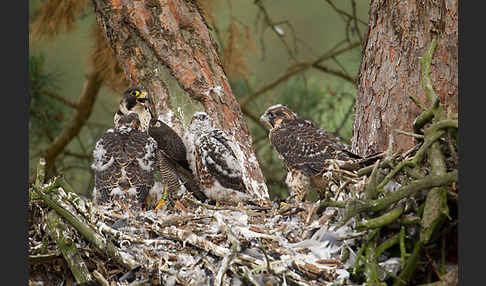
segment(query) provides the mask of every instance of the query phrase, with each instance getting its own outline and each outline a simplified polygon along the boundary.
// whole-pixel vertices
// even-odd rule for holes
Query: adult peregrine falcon
[[[156,157],[157,167],[160,173],[162,181],[169,195],[173,194],[179,191],[182,184],[198,199],[202,201],[206,199],[195,179],[189,167],[186,157],[186,150],[183,141],[177,133],[165,123],[155,118],[150,107],[150,97],[149,93],[145,88],[139,87],[130,87],[124,94],[118,110],[115,115],[115,123],[121,115],[122,116],[131,112],[137,113],[141,121],[141,130],[147,132],[157,143]]]
[[[213,127],[211,118],[204,112],[196,112],[193,116],[188,131],[184,137],[188,149],[187,158],[189,163],[200,183],[202,190],[207,197],[220,203],[233,204],[252,201],[252,197],[247,192],[243,181],[242,166],[238,160],[235,152],[234,144],[223,131]]]
[[[158,187],[154,180],[155,163],[155,151],[157,147],[157,143],[145,132],[141,132],[141,123],[136,113],[130,113],[127,115],[119,116],[114,129],[108,129],[101,138],[97,141],[96,146],[93,152],[93,163],[91,166],[94,171],[95,177],[95,187],[93,194],[95,203],[101,204],[116,199],[120,199],[144,206],[148,193]]]
[[[167,187],[169,194],[176,192],[180,189],[181,184],[185,186],[195,197],[201,201],[206,201],[206,196],[202,192],[189,166],[186,153],[187,153],[186,148],[183,141],[175,131],[162,121],[157,119],[151,119],[148,130],[149,135],[158,143],[157,154],[157,165],[164,183]]]
[[[269,138],[271,143],[278,153],[280,158],[283,160],[288,172],[286,182],[291,191],[290,198],[295,196],[297,201],[303,200],[309,186],[319,187],[320,174],[329,166],[330,160],[338,160],[344,163],[343,166],[353,169],[359,166],[358,161],[361,157],[347,150],[345,145],[340,142],[339,138],[314,125],[313,123],[307,120],[299,118],[287,107],[279,104],[269,107],[263,114],[260,119],[271,127],[269,134]]]
[[[129,87],[124,93],[122,98],[120,102],[119,108],[114,117],[114,125],[116,126],[118,121],[122,116],[127,115],[131,112],[138,114],[138,118],[141,124],[141,131],[148,131],[149,123],[153,116],[152,115],[149,102],[150,102],[150,98],[149,94],[147,90],[141,87]]]

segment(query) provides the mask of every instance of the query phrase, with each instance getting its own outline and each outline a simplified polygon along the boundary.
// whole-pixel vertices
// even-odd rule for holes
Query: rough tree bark
[[[416,1],[412,0],[396,1],[374,0],[371,4],[369,15],[369,29],[367,39],[363,49],[363,59],[360,67],[352,144],[353,151],[363,156],[387,150],[389,134],[395,129],[411,132],[413,120],[421,113],[421,109],[414,104],[410,96],[430,106],[421,83],[420,57],[424,55],[432,39],[436,38],[439,42],[432,59],[431,73],[432,85],[442,104],[446,105],[449,112],[457,112],[458,104],[458,0],[428,1]],[[414,145],[413,137],[394,133],[394,151],[409,149]]]
[[[269,198],[263,175],[255,156],[249,131],[238,103],[232,91],[225,74],[216,49],[205,22],[195,1],[181,0],[147,0],[135,1],[93,0],[97,21],[106,33],[108,39],[131,85],[142,85],[149,89],[154,96],[158,98],[158,112],[164,116],[178,132],[181,132],[181,124],[176,118],[168,100],[170,96],[167,86],[164,82],[162,71],[166,68],[177,81],[180,87],[193,99],[201,102],[205,110],[213,119],[217,126],[232,136],[241,150],[240,156],[245,168],[245,182],[250,192],[265,200]]]

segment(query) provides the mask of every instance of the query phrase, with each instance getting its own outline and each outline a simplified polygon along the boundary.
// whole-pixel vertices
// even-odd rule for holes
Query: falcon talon
[[[160,200],[159,201],[155,207],[155,210],[157,210],[162,207],[166,205],[166,202],[164,198],[163,198]]]

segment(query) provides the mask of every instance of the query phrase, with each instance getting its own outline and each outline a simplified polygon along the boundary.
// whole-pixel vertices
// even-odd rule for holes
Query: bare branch
[[[240,103],[242,107],[248,104],[252,100],[262,94],[276,87],[283,82],[284,82],[293,76],[306,70],[315,65],[319,65],[322,62],[337,56],[343,53],[353,49],[361,44],[360,42],[354,42],[343,48],[333,52],[332,53],[332,49],[321,56],[312,62],[308,62],[296,64],[293,69],[292,69],[280,77],[269,84],[260,88],[252,94],[249,95],[241,100]]]
[[[350,82],[350,83],[354,84],[356,83],[356,79],[340,71],[334,70],[330,68],[320,64],[316,64],[311,67],[315,67],[314,68],[324,72],[327,73],[337,76],[345,80]]]
[[[330,0],[325,0],[337,13],[342,15],[348,18],[353,20],[358,21],[362,24],[366,26],[368,25],[368,23],[356,17],[355,12],[354,10],[353,13],[354,11],[353,15],[352,15],[347,12],[336,7],[334,3]]]
[[[43,94],[45,94],[47,96],[57,100],[66,105],[74,109],[77,109],[77,107],[76,103],[73,102],[64,97],[58,95],[53,92],[48,91],[44,91]]]
[[[73,116],[70,122],[67,123],[62,131],[46,149],[44,153],[47,163],[46,168],[47,170],[51,169],[57,156],[60,154],[71,140],[78,135],[87,120],[91,114],[95,100],[101,87],[101,82],[96,73],[90,73],[88,76],[81,94],[76,105],[76,112]]]
[[[280,41],[282,42],[288,53],[290,58],[291,58],[295,61],[297,61],[296,55],[297,51],[295,32],[291,24],[287,21],[274,22],[271,18],[268,12],[264,6],[261,0],[256,0],[254,3],[259,9],[263,16],[264,21],[265,25],[261,33],[261,40],[263,51],[264,49],[263,37],[265,28],[270,27]],[[294,50],[291,49],[288,44],[285,40],[283,31],[277,26],[280,24],[285,24],[289,27],[292,32],[294,41]]]
[[[358,19],[356,13],[356,2],[355,0],[351,0],[352,9],[353,11],[353,15],[354,29],[356,30],[356,34],[357,34],[360,40],[360,42],[363,42],[363,37],[361,34],[361,32],[358,25]],[[367,23],[363,24],[366,26],[367,26]]]

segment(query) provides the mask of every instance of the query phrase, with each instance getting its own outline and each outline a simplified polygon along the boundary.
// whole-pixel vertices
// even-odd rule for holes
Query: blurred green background
[[[212,0],[208,2],[210,15],[209,23],[216,26],[212,32],[217,40],[233,90],[238,98],[242,99],[282,76],[298,63],[313,61],[334,47],[342,48],[366,36],[369,5],[369,1],[320,0],[297,1],[293,0],[241,1]],[[92,24],[96,22],[91,1],[86,1],[88,6],[76,18],[76,27],[70,32],[58,34],[51,39],[30,39],[30,71],[31,81],[29,135],[30,172],[34,170],[42,151],[60,131],[72,115],[73,110],[60,102],[44,95],[42,90],[46,88],[54,91],[60,96],[76,102],[82,90],[89,68],[88,55],[94,44],[90,31]],[[352,134],[353,108],[356,88],[354,83],[337,76],[314,69],[307,69],[250,101],[244,109],[255,117],[259,117],[268,106],[278,103],[287,105],[300,116],[310,119],[323,128],[336,134],[349,143]],[[91,153],[96,142],[106,129],[112,127],[112,120],[121,95],[104,85],[99,93],[91,116],[79,135],[69,143],[64,154],[57,158],[56,171],[63,174],[76,190],[89,197],[93,186],[93,177],[90,169]],[[268,142],[267,133],[259,124],[247,118],[256,151],[272,198],[282,198],[288,195],[284,183],[286,173],[282,163]],[[327,61],[322,64],[356,79],[361,61],[361,44],[349,51]],[[186,117],[190,118],[195,105],[179,91],[174,91],[172,100],[176,108],[181,106]],[[30,0],[29,11],[32,25],[39,17],[39,7],[50,1]],[[352,4],[356,4],[356,15],[363,23],[351,21],[345,14],[354,15]],[[274,26],[265,25],[265,13],[269,16]],[[225,54],[230,43],[234,43],[231,55]],[[281,30],[283,37],[277,37]],[[259,8],[263,5],[265,12]]]

